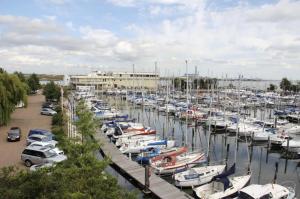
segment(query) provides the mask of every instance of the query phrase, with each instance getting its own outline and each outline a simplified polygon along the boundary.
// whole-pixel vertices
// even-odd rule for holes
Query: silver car
[[[56,114],[57,114],[57,112],[49,108],[42,108],[41,113],[41,115],[47,115],[52,116]]]
[[[57,142],[57,141],[51,139],[50,137],[42,135],[36,134],[34,134],[30,136],[26,139],[27,145],[27,146],[33,143],[34,142],[38,141],[40,142],[44,142],[50,144],[54,146],[56,146]]]
[[[35,147],[35,146],[40,147],[46,147],[50,148],[55,152],[58,154],[63,155],[64,153],[63,151],[56,147],[51,144],[47,143],[49,142],[43,142],[37,141],[32,143],[28,146]]]
[[[28,167],[32,166],[34,164],[38,164],[55,163],[63,161],[67,159],[68,158],[64,155],[60,155],[53,151],[51,148],[47,147],[28,146],[28,147],[25,148],[21,155],[21,159],[25,164]]]

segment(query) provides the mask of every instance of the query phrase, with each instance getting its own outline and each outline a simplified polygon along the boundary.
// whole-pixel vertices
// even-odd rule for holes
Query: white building
[[[139,89],[154,90],[158,88],[159,79],[159,75],[154,73],[144,72],[134,72],[136,73],[128,72],[106,72],[96,71],[86,75],[80,75],[70,76],[70,84],[74,86],[95,86],[96,90],[102,90],[115,89],[113,88],[120,89]]]

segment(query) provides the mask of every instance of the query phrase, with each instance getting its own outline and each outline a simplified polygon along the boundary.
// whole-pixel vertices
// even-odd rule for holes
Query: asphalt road
[[[22,152],[26,145],[26,140],[28,133],[30,129],[38,128],[42,129],[51,130],[51,116],[46,116],[40,115],[41,107],[45,99],[43,95],[38,94],[36,95],[28,97],[28,104],[27,108],[16,109],[12,115],[11,120],[7,126],[0,127],[0,168],[7,166],[15,166],[19,167],[24,168],[24,166],[20,158]],[[22,134],[21,141],[17,142],[6,142],[7,134],[8,130],[14,126],[21,127]]]

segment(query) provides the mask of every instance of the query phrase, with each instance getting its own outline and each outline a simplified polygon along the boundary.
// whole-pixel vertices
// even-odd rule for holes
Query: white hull
[[[175,182],[175,185],[181,187],[189,187],[202,185],[208,183],[212,180],[214,176],[221,174],[224,170],[226,166],[227,165],[217,165],[213,166],[207,166],[195,168],[187,169],[189,170],[179,173],[175,174],[174,178]]]
[[[231,182],[232,186],[225,190],[224,189],[223,184],[219,182],[212,182],[208,184],[203,185],[194,189],[194,191],[197,197],[203,199],[218,199],[227,197],[231,196],[235,194],[244,187],[245,187],[250,180],[251,176],[252,175],[244,175],[246,176],[230,177],[229,180]]]

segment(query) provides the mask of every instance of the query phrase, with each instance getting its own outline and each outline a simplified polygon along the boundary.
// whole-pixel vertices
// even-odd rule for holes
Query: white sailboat
[[[197,186],[205,184],[209,182],[217,175],[221,174],[225,169],[226,165],[215,165],[213,166],[209,166],[197,167],[191,168],[186,171],[181,172],[174,175],[175,185],[181,187],[188,187]]]

